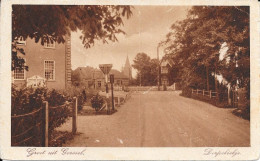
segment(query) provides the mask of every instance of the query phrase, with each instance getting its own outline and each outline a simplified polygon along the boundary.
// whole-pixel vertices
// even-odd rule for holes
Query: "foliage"
[[[57,91],[58,90],[53,89],[48,92],[46,101],[48,101],[48,103],[51,107],[55,107],[55,106],[64,104],[66,100],[65,96]]]
[[[47,93],[47,89],[43,88],[39,88],[35,89],[31,88],[24,88],[18,89],[13,86],[12,85],[11,106],[11,115],[18,115],[28,113],[33,111],[33,110],[41,108],[43,104],[43,101],[46,97]]]
[[[90,87],[95,83],[92,81],[86,81],[86,79],[91,79],[93,76],[95,69],[93,67],[87,66],[85,67],[80,67],[74,70],[72,70],[72,74],[71,78],[72,80],[72,85],[80,88],[85,87]]]
[[[82,77],[78,70],[72,70],[71,77],[72,85],[77,87],[81,85],[82,83]]]
[[[196,6],[191,8],[186,19],[173,24],[165,42],[167,46],[166,50],[167,54],[166,57],[174,62],[174,67],[180,68],[179,76],[182,82],[183,88],[190,87],[215,89],[217,92],[219,84],[217,80],[215,79],[216,75],[221,75],[226,82],[231,85],[231,88],[236,88],[237,86],[241,88],[246,87],[249,94],[250,72],[250,60],[249,37],[249,7],[243,6]],[[224,53],[223,49],[227,49],[226,53]],[[223,58],[219,58],[221,54]]]
[[[73,97],[77,97],[78,99],[78,111],[79,111],[83,108],[83,104],[87,101],[87,99],[91,98],[96,92],[90,89],[85,89],[84,87],[70,86],[66,88],[63,92],[63,94],[67,96],[69,101],[72,101]]]
[[[158,60],[156,59],[152,59],[145,53],[138,53],[133,61],[134,61],[133,68],[135,68],[137,71],[137,83],[139,80],[139,84],[143,85],[144,86],[156,85],[157,84],[158,68]]]
[[[128,86],[123,86],[123,91],[126,92],[130,92],[130,90]]]
[[[67,104],[65,105],[58,105],[54,108],[50,108],[49,117],[49,134],[51,134],[55,128],[59,127],[66,122],[68,118],[71,114],[71,109],[70,111],[71,105]]]
[[[70,115],[70,111],[71,105],[70,105],[67,103],[65,103],[66,99],[64,95],[63,95],[54,89],[49,92],[48,92],[46,100],[49,104],[50,109],[49,110],[49,128],[50,134],[52,133],[54,129],[60,126],[64,123],[65,123],[68,118]]]
[[[57,131],[55,130],[50,137],[51,137],[50,140],[49,145],[47,146],[52,147],[62,147],[62,143],[63,145],[66,141],[74,139],[73,138],[73,134],[72,132],[64,131]]]
[[[104,101],[103,97],[102,97],[98,94],[97,94],[91,98],[91,100],[92,108],[93,108],[97,111],[101,108],[104,103]]]
[[[12,45],[12,61],[11,68],[12,72],[15,68],[22,69],[24,69],[28,71],[28,67],[29,66],[25,65],[25,61],[21,56],[20,57],[18,53],[22,53],[20,54],[25,55],[24,49],[23,48],[19,48],[17,45],[17,41],[14,41]]]
[[[85,47],[88,48],[94,45],[95,40],[102,40],[104,44],[110,41],[117,41],[116,34],[123,33],[125,32],[120,29],[120,27],[123,23],[123,17],[129,18],[132,14],[130,6],[101,5],[32,5],[12,5],[12,41],[14,42],[21,38],[25,41],[28,37],[34,39],[36,43],[40,42],[42,46],[46,42],[51,43],[55,42],[60,43],[65,43],[65,34],[70,34],[71,31],[75,31],[79,30],[82,31],[82,36],[80,37]],[[19,60],[16,53],[12,53],[12,67],[22,67],[18,64],[23,62],[21,61],[16,61]],[[13,44],[14,48],[17,48],[16,44]]]
[[[13,86],[12,87],[11,110],[11,115],[14,116],[27,114],[39,109],[44,106],[44,101],[49,101],[49,134],[51,135],[55,128],[65,123],[69,116],[70,112],[69,105],[65,103],[66,98],[61,94],[58,91],[54,90],[49,91],[45,88],[20,88],[18,89]],[[43,113],[44,112],[40,111],[32,115],[26,116],[19,118],[12,118],[12,136],[17,135],[29,129],[39,123],[43,126],[42,122],[43,118]],[[35,140],[30,142],[24,145],[31,144],[35,146],[38,145],[40,135],[42,134],[41,128],[34,127],[37,129],[32,133],[26,133],[24,137],[30,137],[30,135],[34,136]],[[15,142],[12,138],[12,144]]]
[[[191,88],[187,87],[184,87],[182,90],[182,91],[181,95],[187,97],[191,98],[192,96],[192,92]]]

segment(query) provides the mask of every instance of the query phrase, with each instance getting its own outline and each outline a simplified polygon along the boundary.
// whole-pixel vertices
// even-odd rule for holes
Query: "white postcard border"
[[[260,91],[259,80],[260,75],[259,70],[259,36],[259,32],[257,29],[257,22],[259,19],[259,10],[257,1],[233,0],[209,0],[205,1],[199,0],[193,1],[183,0],[185,1],[155,0],[144,1],[130,0],[120,1],[92,0],[76,0],[72,1],[66,0],[41,0],[37,1],[31,0],[24,1],[18,0],[11,1],[2,1],[1,16],[1,64],[0,73],[1,85],[0,106],[1,112],[0,123],[1,127],[0,142],[0,150],[1,158],[9,160],[58,160],[56,159],[63,160],[251,160],[259,158],[260,149],[259,145],[260,145],[259,125],[260,121],[260,110],[259,106],[260,102],[259,91]],[[251,103],[251,119],[250,123],[251,139],[250,137],[251,147],[187,147],[159,148],[119,148],[109,147],[105,148],[77,147],[70,147],[70,151],[84,151],[84,155],[62,155],[61,150],[68,147],[36,147],[37,151],[46,151],[46,153],[42,155],[35,155],[28,157],[28,149],[33,147],[11,147],[11,109],[10,111],[11,103],[11,64],[11,14],[11,4],[47,4],[94,4],[147,5],[218,5],[222,6],[243,5],[250,5],[250,47],[251,55],[250,59],[251,95],[250,99]],[[232,155],[204,155],[206,150],[210,148],[215,152],[236,151],[241,154],[232,157]],[[57,155],[48,155],[48,152],[54,151],[58,151]]]

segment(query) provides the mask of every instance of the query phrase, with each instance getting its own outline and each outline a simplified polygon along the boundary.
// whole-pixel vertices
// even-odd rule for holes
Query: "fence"
[[[49,124],[50,120],[49,116],[50,110],[52,110],[56,108],[61,108],[65,106],[69,106],[70,108],[72,105],[72,132],[74,135],[77,131],[77,112],[78,100],[75,96],[74,101],[71,103],[65,104],[61,106],[53,107],[49,107],[48,102],[44,100],[43,106],[29,113],[18,115],[11,116],[11,125],[12,123],[11,129],[11,133],[12,137],[11,138],[12,146],[39,146],[48,147],[49,143]]]
[[[157,91],[158,89],[158,87],[156,86],[130,86],[128,87],[130,91]]]
[[[196,93],[197,95],[200,94],[203,96],[206,96],[210,98],[216,98],[217,94],[217,92],[210,90],[211,91],[201,90],[198,89],[194,90],[192,88],[192,94]]]
[[[121,86],[115,86],[113,87],[114,91],[123,91],[123,87]]]
[[[227,106],[237,107],[238,105],[238,96],[237,92],[232,91],[228,92],[217,92],[213,90],[208,91],[206,90],[192,89],[191,91],[193,99],[194,97],[199,99],[205,101],[212,103],[216,105],[216,104],[223,103]]]
[[[11,117],[11,124],[12,124],[11,128],[11,132],[12,138],[11,137],[12,146],[22,146],[26,145],[31,146],[39,146],[42,144],[41,139],[41,133],[40,129],[42,129],[43,125],[43,121],[42,121],[36,118],[42,118],[43,116],[43,107],[40,107],[40,108],[33,111],[29,113],[20,115],[15,115]]]
[[[130,98],[131,94],[129,93],[127,94],[119,96],[121,95],[119,95],[115,96],[114,99],[115,105],[119,106],[125,102],[127,101],[125,100],[128,100]]]

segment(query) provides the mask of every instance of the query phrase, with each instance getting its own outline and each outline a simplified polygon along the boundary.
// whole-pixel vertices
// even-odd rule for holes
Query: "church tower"
[[[132,80],[132,70],[128,56],[127,54],[127,56],[124,68],[123,69],[123,74],[129,78],[129,80]]]

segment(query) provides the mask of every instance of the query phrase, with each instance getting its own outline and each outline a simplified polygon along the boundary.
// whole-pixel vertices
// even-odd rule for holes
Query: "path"
[[[203,102],[179,96],[177,92],[171,91],[151,91],[147,92],[139,92],[133,93],[130,99],[125,104],[121,106],[117,113],[109,116],[105,115],[89,116],[78,116],[78,131],[82,134],[76,135],[73,140],[67,142],[64,146],[73,146],[104,147],[204,147],[249,146],[250,144],[250,122],[233,115],[231,112],[232,109],[227,109],[219,108]],[[70,130],[71,123],[70,121],[59,129]]]

